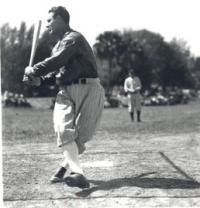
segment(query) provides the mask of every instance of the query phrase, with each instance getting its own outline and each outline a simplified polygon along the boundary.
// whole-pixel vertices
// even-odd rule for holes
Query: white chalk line
[[[82,165],[80,166],[87,167],[113,167],[114,165],[113,161],[104,160],[102,161],[98,161],[88,162],[82,163]]]

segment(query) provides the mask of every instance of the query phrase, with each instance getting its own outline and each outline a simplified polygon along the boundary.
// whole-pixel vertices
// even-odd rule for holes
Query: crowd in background
[[[198,96],[194,91],[187,89],[181,89],[176,87],[172,88],[167,88],[164,92],[162,88],[158,87],[154,87],[150,90],[145,90],[142,94],[142,104],[145,106],[155,106],[166,105],[187,104],[191,100]],[[2,101],[3,107],[31,107],[31,105],[27,100],[23,94],[14,93],[7,91],[5,91],[2,96]],[[115,87],[114,89],[113,87],[112,95],[108,98],[106,99],[105,103],[105,107],[127,107],[128,105],[128,98],[122,87]],[[55,99],[53,96],[51,104],[50,109],[54,108]]]
[[[143,91],[142,94],[142,104],[145,106],[152,106],[171,105],[182,104],[186,104],[197,97],[198,97],[197,93],[195,91],[188,89],[183,89],[176,87],[169,87],[164,90],[159,86],[152,86],[152,88],[148,90]],[[105,107],[127,107],[128,105],[128,98],[122,87],[116,87],[114,88],[113,89],[112,94],[109,99],[107,99],[105,103]]]
[[[31,107],[31,105],[24,96],[23,94],[13,93],[14,92],[5,91],[2,96],[2,101],[3,107]]]

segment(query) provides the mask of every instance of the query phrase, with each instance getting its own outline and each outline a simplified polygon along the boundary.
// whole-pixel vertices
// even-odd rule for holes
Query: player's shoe
[[[66,170],[64,167],[60,167],[55,174],[51,177],[50,182],[52,183],[56,183],[63,182],[63,178],[65,174]]]
[[[63,176],[62,178],[60,177],[52,176],[50,180],[50,183],[56,183],[63,182]]]
[[[70,175],[70,176],[65,177],[64,180],[67,185],[71,187],[78,187],[83,189],[85,188],[89,188],[90,186],[89,182],[88,181],[85,176],[84,176],[81,174],[72,172]]]

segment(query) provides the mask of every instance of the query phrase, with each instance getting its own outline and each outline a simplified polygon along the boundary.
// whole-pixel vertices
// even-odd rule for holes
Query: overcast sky
[[[200,56],[200,0],[31,0],[1,0],[0,12],[1,16],[0,21],[1,26],[4,22],[9,22],[11,26],[18,26],[23,21],[25,21],[29,27],[31,25],[39,19],[42,19],[43,30],[45,27],[48,10],[53,6],[57,6],[61,5],[67,8],[71,15],[71,27],[85,35],[91,45],[93,45],[97,36],[104,31],[118,29],[118,30],[129,29],[138,30],[143,28],[162,35],[166,41],[170,41],[173,38],[182,39],[186,41],[192,53],[197,56]]]

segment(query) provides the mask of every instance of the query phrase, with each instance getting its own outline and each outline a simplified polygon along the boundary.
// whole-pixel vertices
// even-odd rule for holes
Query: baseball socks
[[[74,172],[78,173],[83,174],[83,171],[79,162],[79,158],[78,157],[79,153],[78,152],[78,148],[75,142],[76,141],[71,141],[73,142],[67,143],[67,144],[63,146],[63,152],[65,159],[63,162],[63,164],[68,164],[70,169],[71,169],[72,172]]]
[[[137,111],[137,121],[140,122],[141,122],[141,111]]]
[[[131,121],[134,122],[134,112],[130,112]]]
[[[89,183],[87,179],[84,177],[83,172],[83,171],[79,162],[79,157],[78,159],[79,152],[78,154],[78,149],[77,145],[75,141],[73,141],[63,146],[63,153],[65,157],[65,161],[69,164],[69,168],[71,169],[71,173],[70,176],[64,178],[64,180],[68,186],[75,187],[83,188],[87,188],[89,187]]]

